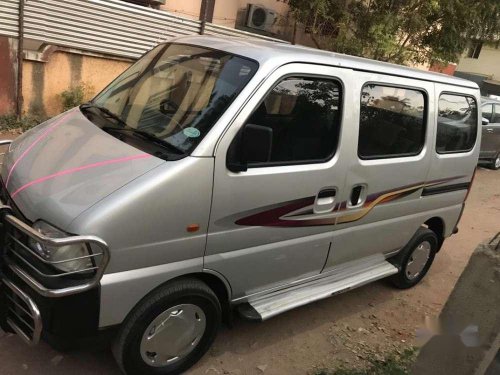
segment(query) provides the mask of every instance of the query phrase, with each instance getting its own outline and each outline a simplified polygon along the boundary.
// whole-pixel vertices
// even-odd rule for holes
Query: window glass
[[[499,104],[495,104],[495,114],[491,122],[497,124],[495,123],[500,123],[500,106]]]
[[[94,105],[104,108],[120,120],[120,126],[130,134],[134,131],[145,133],[147,139],[153,139],[150,143],[167,145],[168,150],[174,149],[184,155],[190,153],[199,143],[253,76],[258,67],[256,62],[226,52],[195,46],[171,43],[161,45],[145,56],[119,77],[93,100]],[[104,123],[109,128],[110,124]]]
[[[491,104],[487,104],[482,107],[482,117],[486,118],[487,119],[491,122],[492,121],[493,109],[493,105]]]
[[[474,43],[473,41],[469,47],[467,55],[469,58],[478,59],[480,55],[483,44],[483,43],[479,41],[475,41]]]
[[[438,116],[437,132],[436,149],[438,153],[461,152],[470,150],[474,145],[476,137],[477,127],[477,107],[476,102],[473,98],[460,95],[448,94],[442,94],[439,99]]]
[[[337,147],[340,125],[340,85],[335,81],[316,78],[304,78],[290,77],[282,81],[271,91],[248,119],[246,124],[253,124],[267,127],[272,130],[272,150],[269,162],[275,163],[283,162],[287,163],[325,160],[333,155]]]
[[[425,106],[424,94],[417,90],[405,88],[368,84],[363,87],[361,96],[360,125],[358,143],[358,155],[362,158],[371,159],[415,155],[419,153],[423,147],[425,136],[425,126],[424,122]]]

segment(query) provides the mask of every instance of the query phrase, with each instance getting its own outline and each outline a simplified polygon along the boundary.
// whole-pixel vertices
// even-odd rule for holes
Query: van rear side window
[[[358,145],[358,154],[361,159],[368,159],[387,158],[416,155],[422,150],[425,140],[425,124],[426,102],[424,93],[418,90],[400,87],[367,84],[363,87],[361,95],[360,122]]]
[[[467,96],[452,94],[442,94],[439,99],[436,150],[439,153],[444,153],[465,152],[471,150],[475,143],[477,131],[477,124],[478,120],[477,113],[477,105],[474,98]]]

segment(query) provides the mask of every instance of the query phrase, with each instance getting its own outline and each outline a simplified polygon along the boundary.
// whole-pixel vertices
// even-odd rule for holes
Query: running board
[[[244,318],[261,321],[266,320],[279,314],[300,306],[335,295],[366,284],[373,281],[398,273],[398,268],[387,261],[383,258],[375,257],[370,257],[365,259],[331,272],[323,277],[314,279],[314,280],[264,295],[252,300],[252,299],[238,307],[239,312]]]

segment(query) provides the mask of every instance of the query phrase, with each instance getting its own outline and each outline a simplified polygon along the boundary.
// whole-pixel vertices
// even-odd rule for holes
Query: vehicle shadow
[[[350,315],[357,314],[367,309],[369,304],[379,304],[392,297],[397,292],[384,281],[380,281],[352,291],[307,305],[288,312],[261,323],[250,322],[240,318],[235,314],[233,329],[223,326],[213,346],[207,355],[193,368],[193,372],[202,374],[225,353],[239,355],[252,353],[256,348],[255,344],[257,341],[259,350],[290,339],[295,335],[312,330],[316,327],[342,319]],[[109,345],[103,344],[62,353],[57,351],[43,342],[35,347],[29,347],[15,336],[0,332],[0,373],[4,375],[17,374],[21,372],[25,374],[69,374],[75,375],[82,374],[121,374],[113,359]]]

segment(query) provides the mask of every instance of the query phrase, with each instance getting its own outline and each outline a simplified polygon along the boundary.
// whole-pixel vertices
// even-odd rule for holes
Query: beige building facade
[[[495,43],[471,42],[469,47],[462,56],[456,68],[455,75],[475,81],[479,84],[483,95],[491,95],[500,96],[500,41]]]

